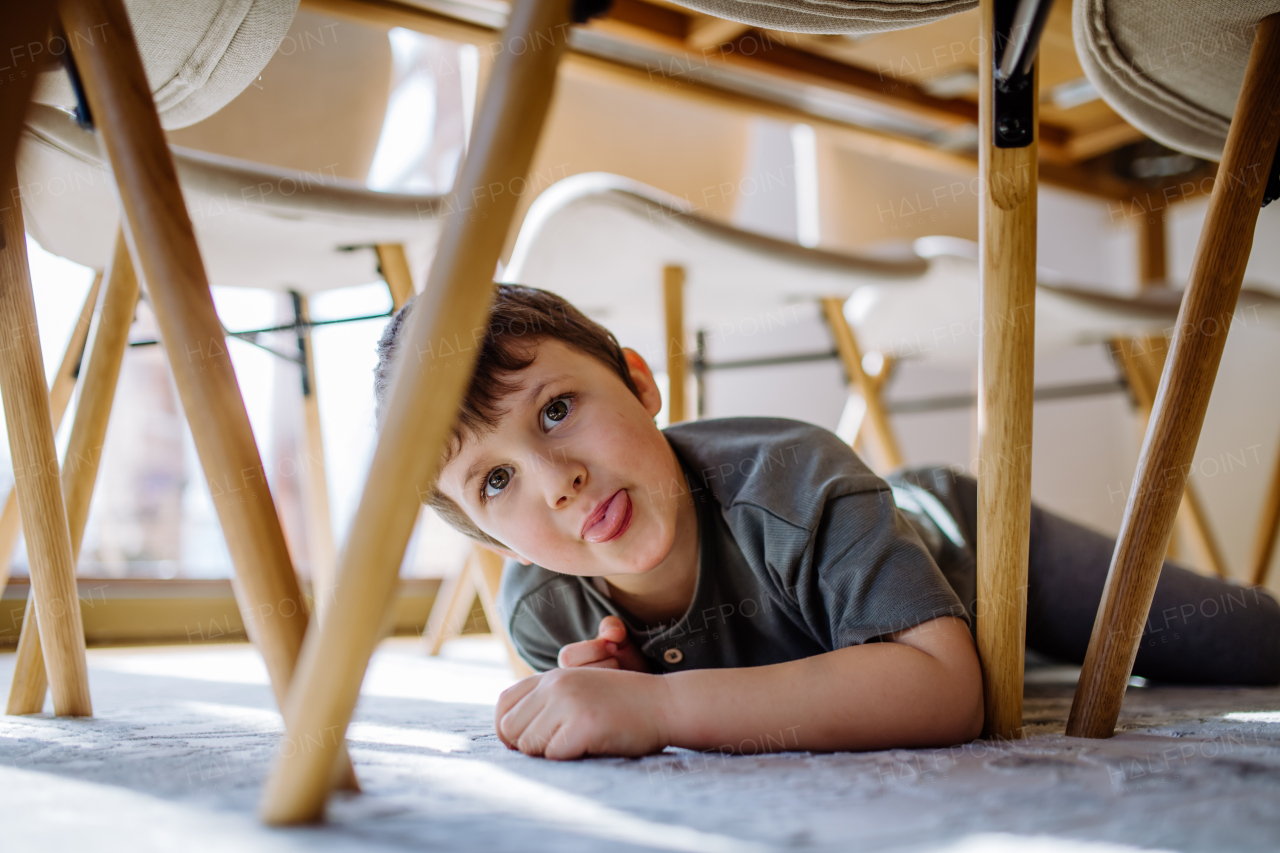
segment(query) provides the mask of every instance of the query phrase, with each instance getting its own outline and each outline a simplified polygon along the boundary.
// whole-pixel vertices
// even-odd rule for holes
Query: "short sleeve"
[[[539,672],[557,668],[559,650],[565,645],[594,637],[600,621],[609,612],[586,589],[580,578],[554,573],[537,566],[526,566],[510,559],[505,564],[497,601],[500,616],[506,623],[508,635],[522,658]]]
[[[958,616],[968,621],[968,615],[913,527],[895,505],[888,489],[830,497],[812,533],[762,512],[758,518],[764,550],[764,563],[776,572],[783,591],[817,640],[831,650],[864,643],[945,616]]]

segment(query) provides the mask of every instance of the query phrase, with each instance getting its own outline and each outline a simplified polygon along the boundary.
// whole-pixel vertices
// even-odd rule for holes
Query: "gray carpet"
[[[1130,688],[1118,737],[1099,742],[1061,735],[1071,698],[1070,671],[1036,670],[1027,688],[1026,716],[1032,736],[1016,743],[974,743],[952,749],[821,755],[802,753],[731,757],[674,750],[640,760],[604,759],[558,764],[506,751],[492,732],[492,701],[510,680],[498,649],[485,639],[450,643],[445,659],[425,659],[403,640],[383,645],[370,672],[349,742],[365,794],[334,800],[325,827],[270,830],[256,822],[255,808],[281,729],[261,663],[247,645],[90,651],[95,718],[0,717],[0,844],[3,851],[288,851],[299,850],[632,851],[755,851],[774,850],[1110,853],[1139,849],[1201,851],[1280,850],[1280,689]],[[14,656],[0,655],[0,683],[8,684]]]

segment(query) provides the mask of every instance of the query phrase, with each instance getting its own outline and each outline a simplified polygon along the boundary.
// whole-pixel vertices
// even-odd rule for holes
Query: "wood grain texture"
[[[904,465],[904,460],[881,395],[881,389],[889,367],[887,361],[877,376],[868,375],[863,368],[863,356],[855,335],[843,312],[844,299],[828,297],[821,300],[822,309],[848,380],[865,402],[866,410],[862,426],[871,435],[872,453],[877,473],[885,474]]]
[[[313,598],[317,620],[323,621],[336,587],[337,558],[332,526],[321,421],[311,331],[306,324],[310,322],[309,303],[305,295],[297,294],[299,319],[302,324],[296,333],[303,362],[301,369],[305,372],[303,386],[303,464],[299,466],[303,475],[303,497]]]
[[[1280,136],[1280,17],[1271,16],[1260,23],[1203,226],[1169,354],[1126,507],[1125,514],[1066,729],[1068,736],[1109,738],[1113,733],[1161,568],[1163,554],[1172,531],[1247,264],[1267,174]]]
[[[1149,336],[1137,339],[1113,341],[1111,347],[1119,358],[1139,412],[1139,421],[1144,437],[1150,421],[1161,373],[1167,357],[1168,345],[1163,336]],[[1228,577],[1227,565],[1217,538],[1209,524],[1206,510],[1193,483],[1188,481],[1185,485],[1177,516],[1177,522],[1194,556],[1195,565],[1220,578]],[[1175,540],[1172,536],[1165,555],[1170,559],[1176,559]]]
[[[337,595],[324,626],[308,635],[285,716],[288,733],[265,790],[261,814],[268,823],[283,824],[317,820],[323,816],[327,777],[357,701],[360,684],[395,589],[399,567],[419,509],[422,492],[434,480],[440,456],[474,366],[475,346],[455,346],[485,324],[493,292],[493,273],[514,216],[515,193],[486,194],[482,188],[508,185],[528,172],[554,87],[558,61],[565,47],[571,18],[570,0],[527,0],[516,4],[503,41],[538,47],[520,51],[502,50],[478,112],[471,144],[457,184],[467,210],[446,223],[419,310],[410,317],[397,361],[385,419],[366,484],[341,560]]]
[[[61,481],[71,544],[73,564],[77,564],[119,375],[139,294],[139,286],[121,233],[118,238],[107,275],[108,283],[91,352],[83,373],[82,394],[75,413],[61,473]],[[40,647],[38,622],[33,619],[22,625],[7,712],[11,714],[38,713],[43,707],[47,683],[44,662]],[[29,594],[28,611],[37,594]]]
[[[993,145],[992,62],[985,60],[989,37],[979,58],[980,74],[979,178],[983,191],[980,206],[981,301],[982,320],[978,398],[979,449],[977,543],[977,646],[983,669],[986,737],[1021,738],[1029,540],[1036,264],[1038,126],[1035,141],[1025,148],[1000,149]],[[994,0],[981,0],[981,34],[993,33]]]
[[[1280,452],[1277,452],[1276,466],[1271,477],[1266,499],[1259,522],[1258,528],[1249,563],[1249,576],[1253,584],[1262,585],[1266,583],[1270,565],[1274,555],[1277,536],[1280,531]]]
[[[36,61],[29,46],[44,41],[56,16],[56,3],[51,0],[16,0],[3,5],[3,25],[0,29],[0,55],[6,68],[0,88],[0,167],[6,170],[12,167],[31,94],[39,71],[45,70],[45,63]],[[8,196],[0,202],[0,215],[9,216],[8,208],[17,196]]]
[[[684,287],[686,279],[685,269],[677,264],[663,267],[663,300],[666,348],[666,368],[668,376],[668,423],[673,424],[686,420],[686,389],[689,365],[684,322]]]
[[[403,247],[398,244],[380,244],[375,247],[380,269],[391,293],[393,302],[393,310],[398,310],[416,293],[411,273]]]
[[[56,436],[73,392],[83,357],[84,350],[103,277],[99,272],[92,281],[76,323],[73,327],[63,357],[50,385],[49,400],[53,430]],[[0,513],[0,595],[2,595],[10,574],[12,558],[21,526],[16,490],[10,489]]]
[[[52,423],[49,392],[42,358],[20,206],[15,204],[2,222],[4,248],[0,250],[0,384],[18,500],[24,524],[36,616],[43,629],[41,633],[42,650],[49,672],[55,715],[88,716],[92,714],[81,616]],[[13,162],[0,164],[6,199],[17,198],[17,183]]]
[[[244,598],[241,609],[250,614],[276,697],[282,708],[307,626],[308,608],[295,574],[208,285],[197,243],[122,0],[64,0],[59,8],[64,29],[101,32],[102,38],[70,42],[118,191],[127,241],[138,273],[145,282],[179,394]]]

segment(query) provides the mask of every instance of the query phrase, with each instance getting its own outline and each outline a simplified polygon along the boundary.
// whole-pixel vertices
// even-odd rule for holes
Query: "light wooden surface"
[[[304,294],[295,294],[298,303],[298,318],[303,325],[297,330],[297,338],[302,359],[303,419],[303,496],[315,615],[318,621],[323,621],[336,587],[337,559],[332,527],[325,458],[311,332],[305,324],[310,322],[309,301]]]
[[[100,272],[94,277],[75,325],[72,330],[61,362],[50,384],[49,399],[52,425],[55,436],[59,429],[74,388],[81,364],[94,310],[96,306],[103,277]],[[2,595],[10,574],[12,558],[21,526],[16,490],[10,488],[0,512],[0,595]]]
[[[1163,554],[1172,529],[1207,407],[1249,255],[1267,173],[1280,137],[1280,17],[1271,16],[1259,24],[1245,78],[1215,182],[1170,351],[1134,479],[1103,596],[1066,729],[1068,736],[1107,737],[1112,736],[1159,575]]]
[[[65,30],[103,33],[95,42],[71,39],[72,49],[118,191],[130,251],[150,298],[172,371],[244,598],[242,609],[250,614],[277,700],[282,708],[306,628],[308,608],[295,574],[212,299],[195,237],[122,0],[65,0],[59,7]]]
[[[663,299],[666,345],[666,366],[668,377],[668,423],[673,424],[686,420],[686,389],[689,363],[684,323],[684,288],[686,277],[685,269],[677,264],[663,267]]]
[[[461,570],[456,574],[444,578],[438,592],[422,636],[424,651],[431,656],[438,656],[445,642],[462,633],[477,593],[473,565],[476,558],[474,547],[467,557]]]
[[[117,383],[139,294],[139,287],[123,237],[119,234],[107,275],[108,283],[91,352],[83,373],[82,393],[74,417],[61,473],[61,481],[70,538],[73,565],[77,564]],[[40,643],[38,621],[30,617],[37,593],[29,594],[7,707],[8,714],[39,713],[43,706],[48,682]]]
[[[979,172],[983,191],[980,206],[981,300],[982,327],[978,397],[979,443],[977,546],[977,646],[983,670],[987,737],[1021,738],[1026,617],[1027,564],[1029,545],[1036,263],[1037,167],[1039,128],[1035,130],[1037,140],[1025,148],[1001,149],[992,144],[992,63],[980,58]],[[993,30],[993,0],[981,0],[981,13],[984,54]]]
[[[1166,340],[1161,336],[1148,336],[1140,339],[1112,341],[1112,347],[1119,357],[1139,410],[1139,421],[1144,437],[1148,426],[1168,349]],[[1177,522],[1194,556],[1195,564],[1222,578],[1228,577],[1227,565],[1217,538],[1213,532],[1197,490],[1189,480],[1185,485],[1177,516]],[[1171,536],[1166,553],[1169,559],[1176,559],[1175,538]]]
[[[1266,583],[1268,572],[1274,553],[1277,535],[1280,530],[1280,453],[1278,453],[1275,468],[1272,475],[1250,559],[1250,571],[1249,576],[1253,584],[1261,585]]]
[[[42,649],[49,673],[55,715],[88,716],[92,714],[81,616],[52,423],[49,394],[41,351],[20,205],[15,205],[1,218],[4,249],[0,249],[0,384],[18,500],[24,527],[37,618],[41,625]],[[17,183],[13,162],[0,164],[5,199],[17,199]]]
[[[867,405],[862,424],[870,434],[877,473],[885,474],[903,465],[904,460],[881,395],[881,387],[889,366],[887,362],[876,377],[866,374],[862,362],[863,356],[855,335],[844,316],[842,299],[829,297],[821,300],[822,309],[850,384],[854,386]]]
[[[444,444],[474,367],[475,348],[443,351],[441,344],[484,324],[493,294],[493,273],[512,221],[517,194],[510,192],[488,194],[480,188],[503,186],[527,174],[553,91],[558,60],[564,49],[571,18],[570,0],[529,0],[515,5],[504,42],[540,45],[537,50],[502,50],[479,110],[471,145],[456,186],[473,215],[452,217],[444,230],[422,299],[426,304],[411,316],[405,330],[384,423],[363,494],[340,565],[337,595],[324,627],[309,634],[285,716],[288,732],[264,794],[261,816],[270,823],[281,824],[317,820],[323,816],[327,778],[358,698],[360,684],[394,592],[400,563],[418,513],[422,490],[433,480]]]
[[[394,310],[398,310],[415,294],[415,290],[411,273],[403,247],[398,244],[380,244],[375,247],[380,269],[392,296]]]
[[[1139,281],[1141,288],[1165,286],[1167,277],[1167,248],[1166,241],[1167,229],[1164,215],[1166,211],[1158,210],[1136,219],[1138,243]]]

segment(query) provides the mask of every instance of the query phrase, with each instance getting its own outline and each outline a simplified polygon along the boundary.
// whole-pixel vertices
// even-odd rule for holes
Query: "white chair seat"
[[[211,285],[295,290],[308,293],[378,280],[376,261],[372,251],[351,251],[347,248],[394,242],[404,245],[415,280],[423,280],[441,230],[439,197],[379,193],[334,177],[271,168],[174,147],[174,159]],[[109,258],[119,220],[113,185],[93,134],[80,129],[68,113],[54,108],[33,104],[17,157],[26,229],[47,251],[99,270]]]
[[[1136,127],[1163,144],[1180,151],[1213,160],[1221,156],[1251,50],[1255,27],[1263,18],[1280,11],[1279,0],[1076,0],[1073,10],[1074,39],[1081,64],[1089,80],[1115,110]]]
[[[721,18],[779,31],[830,34],[859,34],[904,29],[929,23],[977,7],[977,0],[827,0],[769,0],[762,2],[747,0],[677,0],[679,5]]]
[[[298,8],[298,0],[126,0],[125,4],[161,122],[166,129],[185,127],[212,115],[244,90],[260,73],[280,45]],[[58,70],[39,75],[32,98],[38,103],[71,108],[77,104],[66,72]],[[76,38],[91,39],[95,34],[72,34]]]

